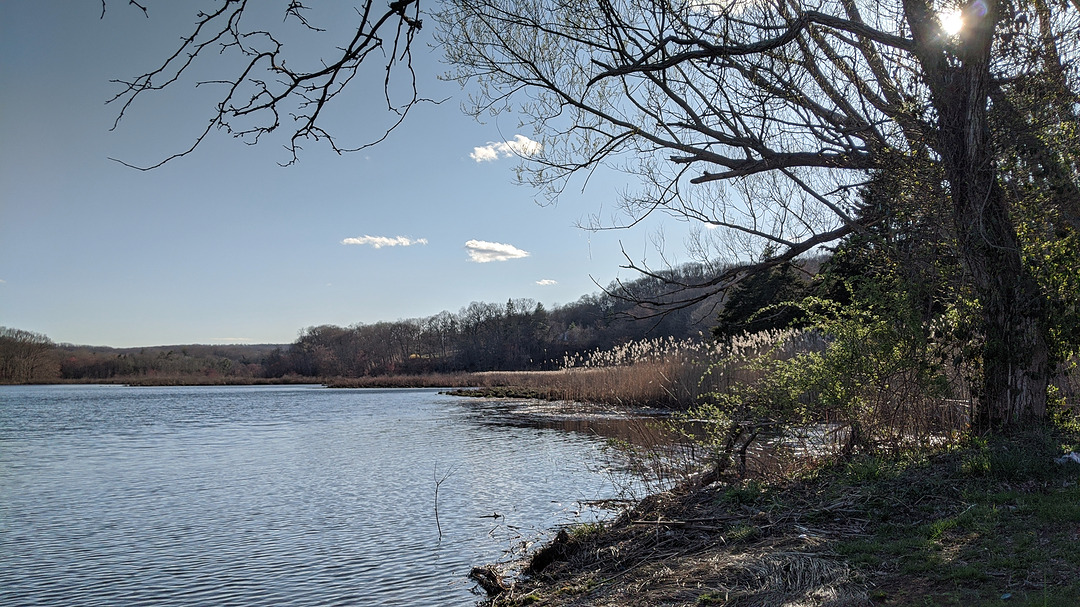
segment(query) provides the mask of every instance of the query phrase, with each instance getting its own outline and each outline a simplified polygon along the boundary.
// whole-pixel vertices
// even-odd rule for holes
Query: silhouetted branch
[[[659,318],[678,310],[689,308],[706,301],[733,286],[746,276],[791,262],[799,256],[827,243],[834,242],[855,231],[859,225],[853,222],[830,231],[815,235],[797,243],[789,243],[782,253],[759,262],[734,265],[719,272],[711,278],[696,282],[683,281],[669,273],[660,272],[634,261],[624,250],[623,254],[628,263],[622,267],[665,283],[671,289],[658,296],[641,297],[629,290],[624,282],[617,280],[615,289],[605,288],[605,293],[614,298],[636,304],[647,311],[638,319]]]
[[[218,85],[225,88],[204,129],[197,136],[189,147],[147,166],[116,160],[126,166],[147,171],[193,152],[213,130],[221,130],[250,144],[259,143],[260,139],[287,124],[293,131],[285,147],[291,155],[286,165],[296,162],[304,141],[323,141],[339,154],[364,149],[385,139],[402,121],[415,104],[426,101],[418,92],[412,61],[412,44],[422,25],[418,0],[395,0],[379,10],[377,0],[366,0],[356,8],[357,26],[345,42],[326,45],[333,54],[315,69],[294,68],[278,32],[243,28],[245,12],[259,10],[245,0],[222,0],[215,10],[198,13],[195,25],[174,52],[153,69],[130,79],[113,80],[123,88],[107,102],[120,105],[113,127],[117,128],[135,102],[148,94],[176,85],[181,78],[191,75],[200,59],[209,54],[230,54],[241,59],[240,67],[228,78],[196,82],[196,87]],[[387,111],[394,117],[381,134],[358,146],[343,145],[321,125],[325,108],[358,74],[362,66],[371,63],[376,52],[385,72],[382,81]],[[306,12],[310,9],[298,0],[287,5],[283,22],[292,18],[309,31],[329,36],[324,29],[315,26]],[[398,69],[405,70],[403,96],[397,101],[390,90]]]
[[[129,0],[129,5],[132,5],[142,10],[144,16],[149,17],[148,11],[146,7],[135,0]],[[104,18],[106,10],[106,0],[102,0],[102,9],[101,13],[100,18]]]

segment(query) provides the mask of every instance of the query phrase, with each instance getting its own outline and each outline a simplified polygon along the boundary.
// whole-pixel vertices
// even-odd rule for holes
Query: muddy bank
[[[490,607],[518,605],[591,606],[720,605],[819,605],[840,606],[868,604],[868,585],[862,575],[828,549],[829,539],[853,531],[850,523],[816,524],[813,529],[803,525],[798,518],[760,509],[755,504],[723,499],[726,491],[734,487],[728,479],[710,487],[684,487],[648,498],[605,527],[591,526],[560,533],[553,542],[533,556],[525,572],[527,577],[514,583],[504,582],[505,589],[488,600]]]
[[[611,440],[613,444],[652,448],[672,444],[677,438],[666,424],[672,414],[668,410],[645,407],[627,407],[542,398],[533,394],[531,390],[515,388],[506,389],[493,388],[489,389],[458,389],[440,392],[449,395],[474,398],[471,408],[476,411],[482,423],[550,429],[601,437]]]
[[[895,458],[857,457],[769,480],[700,477],[670,491],[649,497],[608,524],[570,528],[533,556],[523,579],[501,578],[486,606],[544,605],[553,607],[690,605],[837,607],[869,605],[1080,605],[1080,562],[1075,555],[1080,530],[1080,464],[1055,464],[1052,456],[1067,443],[1047,441],[1024,445],[979,445],[937,454]]]

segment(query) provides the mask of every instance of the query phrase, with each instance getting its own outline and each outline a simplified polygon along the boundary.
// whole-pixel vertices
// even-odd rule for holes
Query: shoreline
[[[534,378],[560,372],[547,371],[505,372],[489,372],[433,373],[410,375],[392,375],[356,377],[287,376],[271,378],[218,375],[166,375],[117,376],[106,378],[81,378],[75,379],[53,378],[23,382],[0,382],[0,385],[116,385],[149,386],[279,385],[318,384],[330,388],[442,388],[463,390],[458,396],[477,396],[552,399],[555,391],[547,389],[516,387],[512,378],[527,375]],[[490,391],[483,394],[469,394],[468,389]],[[545,398],[543,394],[552,395],[552,398]]]
[[[1074,555],[1080,536],[1080,464],[1054,462],[1063,445],[1080,445],[1080,435],[1042,432],[1029,436],[1020,451],[1004,442],[975,444],[939,453],[890,458],[859,456],[806,468],[783,477],[756,479],[698,476],[669,491],[647,497],[609,523],[570,527],[528,558],[523,567],[527,575],[512,581],[501,580],[499,565],[476,568],[472,577],[492,593],[482,604],[487,607],[548,606],[650,607],[656,605],[714,606],[775,605],[843,607],[870,605],[1080,605],[1080,559]]]
[[[459,389],[475,388],[480,389],[515,389],[504,386],[489,386],[490,381],[486,373],[461,373],[454,374],[392,375],[355,378],[294,376],[275,378],[194,375],[186,376],[120,376],[97,379],[80,378],[76,379],[51,378],[47,380],[24,382],[0,383],[0,385],[119,385],[142,386],[206,386],[229,385],[233,386],[256,385],[285,385],[316,384],[331,388],[408,388],[413,387]]]

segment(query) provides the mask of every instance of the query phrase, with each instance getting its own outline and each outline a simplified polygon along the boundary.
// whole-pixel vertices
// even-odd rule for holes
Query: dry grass
[[[590,528],[584,533],[561,534],[557,551],[562,557],[489,601],[492,607],[524,605],[630,607],[662,605],[795,606],[841,607],[867,604],[867,586],[847,563],[825,549],[820,535],[809,536],[785,516],[778,517],[736,500],[721,500],[722,491],[718,487],[693,489],[688,486],[649,497],[605,529]]]
[[[368,376],[352,378],[331,378],[319,380],[326,386],[332,388],[463,388],[490,387],[498,385],[508,385],[493,383],[477,373],[432,373],[419,375],[402,375]]]
[[[789,330],[764,332],[738,338],[727,344],[691,339],[678,340],[671,338],[638,340],[607,350],[598,350],[582,355],[564,358],[561,371],[536,378],[548,382],[563,399],[629,406],[648,406],[684,410],[698,403],[703,394],[723,390],[736,383],[757,381],[761,375],[742,364],[747,360],[768,352],[775,356],[792,356],[798,351],[820,346],[820,340],[808,333]]]
[[[648,498],[606,526],[588,525],[560,535],[557,558],[488,602],[493,607],[543,605],[551,607],[590,606],[773,606],[939,605],[960,607],[1000,605],[1005,594],[1017,605],[1077,605],[1080,598],[1080,561],[1075,556],[1080,510],[1078,506],[1080,466],[1055,464],[1054,456],[1079,444],[1077,434],[1034,433],[1020,442],[978,444],[905,458],[860,455],[769,483],[722,476],[716,483],[690,483]]]
[[[650,407],[684,411],[701,404],[704,399],[768,383],[768,361],[784,361],[800,355],[823,352],[828,345],[818,332],[790,330],[767,332],[740,337],[726,344],[696,340],[655,339],[630,342],[618,347],[565,358],[559,371],[490,372],[354,378],[323,380],[330,387],[377,388],[408,387],[481,388],[483,395],[593,403],[632,408]],[[965,430],[971,416],[972,401],[967,383],[969,373],[957,368],[945,369],[943,377],[948,389],[933,395],[923,390],[911,367],[901,364],[872,371],[869,382],[862,383],[849,406],[822,407],[819,395],[811,389],[798,397],[806,412],[801,423],[807,430],[786,437],[799,453],[834,453],[851,447],[853,430],[860,434],[858,448],[894,452],[955,441]],[[1080,396],[1080,367],[1074,364],[1056,382],[1063,401],[1075,407]]]

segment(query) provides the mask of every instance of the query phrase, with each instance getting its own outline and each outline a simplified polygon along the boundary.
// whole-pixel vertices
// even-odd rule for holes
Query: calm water
[[[0,605],[471,605],[477,600],[465,575],[473,565],[504,559],[507,550],[557,524],[603,516],[579,503],[616,495],[600,437],[526,425],[499,407],[424,390],[332,390],[310,387],[131,388],[114,386],[10,387],[0,387]],[[439,489],[438,509],[443,536],[440,542],[434,514],[435,477],[449,474]]]

